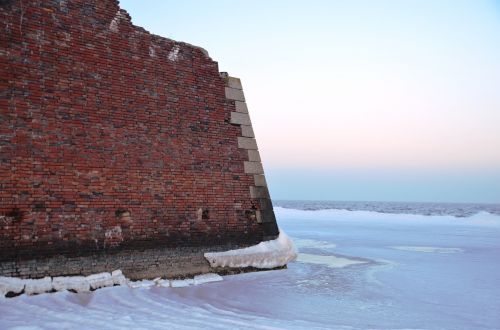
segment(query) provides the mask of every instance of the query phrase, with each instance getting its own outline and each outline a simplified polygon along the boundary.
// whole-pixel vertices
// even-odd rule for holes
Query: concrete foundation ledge
[[[37,279],[46,277],[71,276],[86,276],[97,273],[110,272],[117,269],[121,269],[126,277],[131,280],[150,279],[161,277],[184,277],[213,271],[203,254],[210,251],[224,251],[244,247],[249,245],[240,245],[228,244],[226,245],[199,247],[156,248],[141,250],[126,250],[92,255],[68,257],[63,255],[37,259],[0,262],[0,276]]]
[[[256,245],[228,250],[228,246],[221,246],[202,248],[161,249],[131,252],[127,251],[127,257],[121,254],[107,255],[106,259],[101,259],[89,257],[81,257],[77,261],[82,265],[80,269],[73,268],[71,260],[66,260],[62,257],[41,261],[36,259],[37,269],[51,271],[44,263],[56,263],[60,265],[56,271],[47,276],[42,273],[30,272],[30,278],[24,278],[8,276],[0,276],[0,298],[7,297],[13,297],[23,294],[31,295],[68,290],[77,293],[93,291],[100,288],[121,285],[136,288],[148,286],[179,287],[224,280],[220,275],[224,275],[255,271],[286,268],[287,263],[296,258],[297,253],[292,241],[285,233],[280,232],[278,237],[267,241],[263,241]],[[17,267],[25,267],[28,265],[18,264]],[[29,264],[34,261],[24,261]]]

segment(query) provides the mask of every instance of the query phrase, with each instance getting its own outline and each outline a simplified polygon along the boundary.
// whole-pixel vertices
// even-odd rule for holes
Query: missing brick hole
[[[255,221],[256,219],[256,211],[254,210],[246,210],[245,212],[245,216],[248,220]]]
[[[115,212],[115,216],[117,217],[121,217],[127,214],[127,213],[131,213],[128,210],[124,209],[117,209]]]
[[[0,225],[9,225],[13,223],[14,222],[21,221],[23,218],[23,212],[16,207],[10,211],[4,214],[5,215],[0,215]]]
[[[45,203],[43,202],[38,202],[33,204],[33,211],[45,211],[46,207]]]
[[[130,211],[125,209],[117,209],[115,212],[115,216],[121,221],[122,221],[124,225],[128,225],[132,223],[133,222]]]
[[[203,220],[207,220],[210,219],[209,215],[209,211],[208,209],[204,209],[202,212],[202,218]]]
[[[15,221],[19,221],[22,220],[23,216],[23,215],[22,211],[18,208],[13,208],[12,211],[11,211],[8,213],[7,214],[8,217],[12,217]]]

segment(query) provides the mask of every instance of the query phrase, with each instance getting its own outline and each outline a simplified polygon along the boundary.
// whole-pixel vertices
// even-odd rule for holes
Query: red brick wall
[[[61,0],[41,1],[0,0],[0,261],[64,254],[82,254],[111,249],[206,245],[226,243],[253,244],[263,238],[262,226],[244,213],[258,201],[250,199],[249,186],[253,184],[253,176],[244,173],[243,164],[248,158],[246,150],[238,149],[237,136],[241,136],[241,127],[229,124],[230,112],[234,110],[234,102],[225,99],[223,79],[219,75],[217,63],[207,56],[202,49],[157,36],[131,24],[129,15],[120,10],[116,0]]]

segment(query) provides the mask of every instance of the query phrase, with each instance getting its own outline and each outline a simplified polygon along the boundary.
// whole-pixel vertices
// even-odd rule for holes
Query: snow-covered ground
[[[483,212],[469,217],[406,215],[377,213],[366,211],[352,211],[332,210],[304,211],[276,208],[279,224],[294,241],[299,251],[297,261],[290,263],[288,269],[222,277],[223,281],[204,283],[204,278],[199,278],[199,285],[188,285],[184,282],[173,288],[170,282],[137,283],[137,289],[126,286],[109,287],[86,293],[59,292],[32,296],[24,295],[14,298],[0,300],[0,329],[275,329],[500,329],[500,217]]]

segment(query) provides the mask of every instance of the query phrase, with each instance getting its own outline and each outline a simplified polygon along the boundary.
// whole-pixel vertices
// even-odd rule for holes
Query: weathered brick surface
[[[108,255],[148,252],[153,257],[160,251],[206,246],[241,246],[254,243],[277,234],[275,226],[261,225],[247,211],[259,209],[259,200],[250,198],[249,187],[254,184],[253,174],[244,173],[244,162],[249,160],[247,151],[238,147],[238,137],[242,135],[241,127],[231,124],[231,112],[237,112],[234,100],[226,99],[225,80],[219,76],[217,63],[211,59],[203,49],[154,35],[132,24],[127,13],[120,9],[116,0],[8,0],[0,2],[0,263],[0,274],[15,274],[22,276],[54,274],[52,261],[60,258],[79,274],[87,265],[98,271]],[[29,264],[35,258],[34,267],[42,266],[36,273]],[[153,265],[167,262],[154,259]],[[146,273],[148,260],[144,255]],[[122,269],[129,269],[124,261]]]

